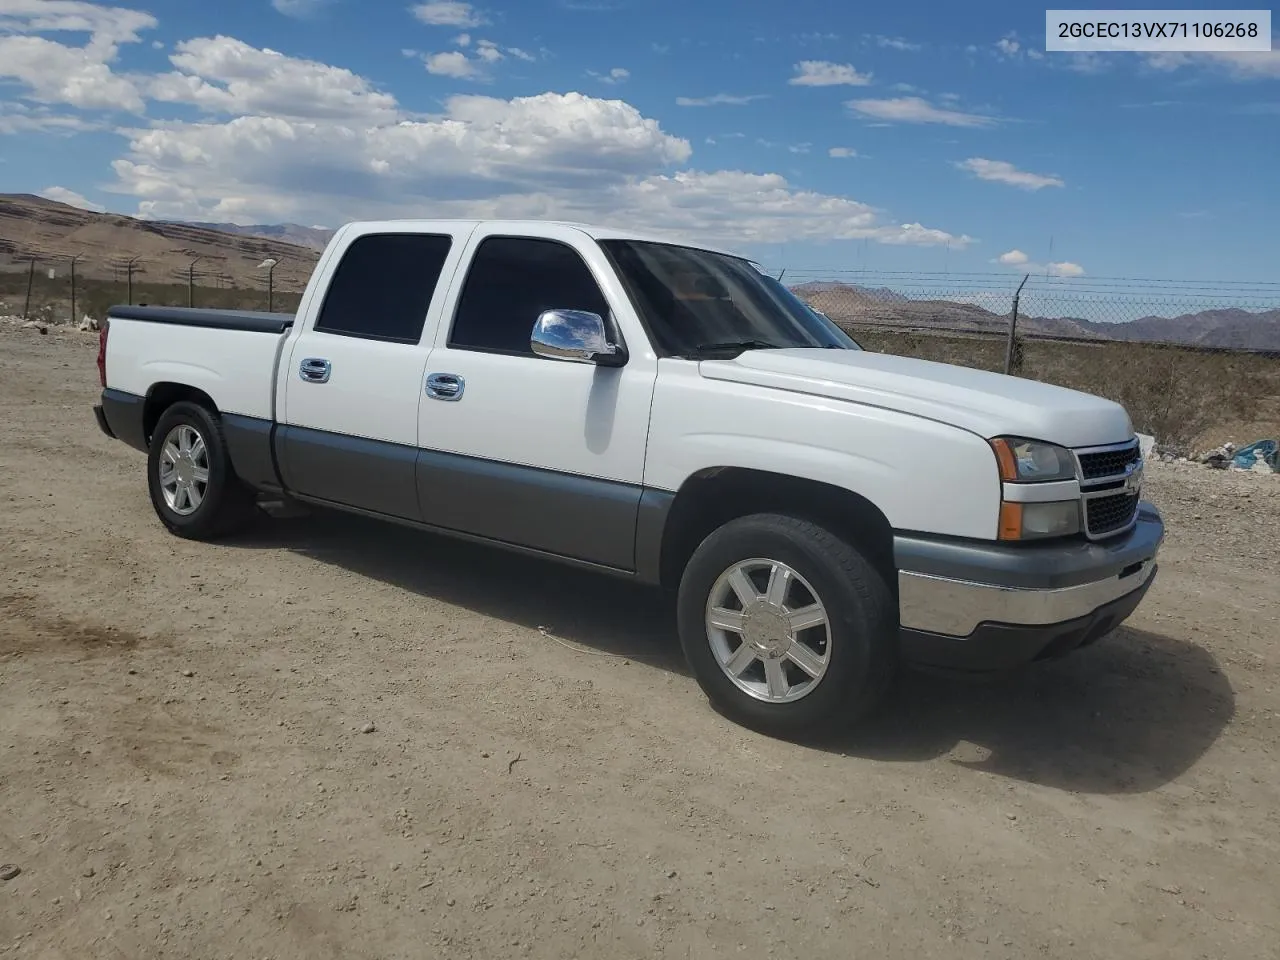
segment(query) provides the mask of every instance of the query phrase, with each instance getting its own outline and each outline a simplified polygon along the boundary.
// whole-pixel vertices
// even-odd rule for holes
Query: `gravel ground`
[[[1280,479],[1154,464],[1148,486],[1171,526],[1159,579],[1127,627],[1080,655],[990,684],[906,676],[891,706],[853,736],[815,747],[772,741],[729,724],[710,710],[681,662],[668,604],[628,585],[365,521],[325,516],[270,524],[225,545],[191,544],[163,533],[147,499],[142,456],[100,435],[93,421],[95,335],[2,328],[0,332],[0,866],[0,956],[69,958],[774,957],[1247,958],[1280,957],[1280,764],[1276,748],[1280,701]]]

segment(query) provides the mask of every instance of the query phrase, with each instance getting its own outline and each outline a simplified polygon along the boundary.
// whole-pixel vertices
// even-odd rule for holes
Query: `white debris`
[[[1152,456],[1156,447],[1156,441],[1154,436],[1138,433],[1136,434],[1140,447],[1140,453],[1143,460],[1149,460]]]

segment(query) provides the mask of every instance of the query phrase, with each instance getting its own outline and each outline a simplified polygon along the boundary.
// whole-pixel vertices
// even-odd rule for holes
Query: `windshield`
[[[694,358],[725,353],[735,355],[745,349],[806,348],[857,349],[857,345],[832,322],[818,314],[773,278],[763,275],[748,261],[729,255],[658,242],[607,239],[600,244],[619,273],[660,355]]]

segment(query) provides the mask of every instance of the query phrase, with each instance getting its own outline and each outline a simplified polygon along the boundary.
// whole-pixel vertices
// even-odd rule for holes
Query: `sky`
[[[1279,281],[1276,233],[1280,199],[1280,52],[1187,55],[1045,53],[1044,9],[1023,3],[833,4],[811,0],[481,0],[219,0],[202,5],[185,0],[0,0],[0,192],[23,192],[145,218],[337,226],[348,220],[394,217],[536,217],[603,223],[713,242],[792,270],[854,269],[1253,281]]]

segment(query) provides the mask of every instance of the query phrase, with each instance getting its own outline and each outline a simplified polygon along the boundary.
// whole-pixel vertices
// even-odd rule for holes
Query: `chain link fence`
[[[313,257],[301,256],[290,262],[270,257],[239,260],[175,256],[158,258],[63,255],[12,256],[0,262],[0,315],[56,324],[78,323],[85,317],[100,320],[112,304],[141,304],[284,312],[294,312],[319,252]]]

